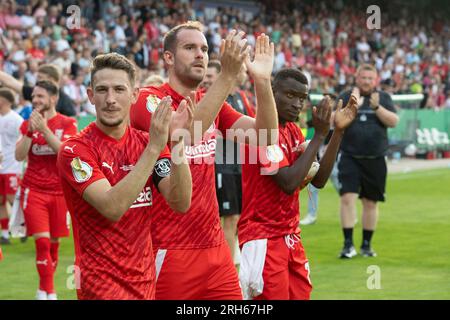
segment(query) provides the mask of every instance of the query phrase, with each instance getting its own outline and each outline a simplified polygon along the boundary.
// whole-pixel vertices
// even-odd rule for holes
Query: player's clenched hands
[[[167,144],[169,132],[169,126],[172,113],[172,106],[171,108],[172,101],[171,97],[166,96],[162,99],[152,116],[151,120],[150,129],[150,141],[148,146],[150,149],[154,148],[158,153],[162,151]]]
[[[317,134],[323,137],[327,137],[330,127],[330,119],[332,111],[331,100],[327,95],[320,102],[318,107],[313,106],[312,115],[312,123],[315,131],[315,135]]]
[[[239,72],[244,61],[249,54],[250,48],[247,43],[247,39],[243,39],[244,35],[243,31],[237,32],[236,30],[232,30],[227,36],[226,39],[222,39],[220,50],[220,59],[222,68],[221,73],[226,76],[233,79],[236,77]]]
[[[245,62],[251,77],[254,79],[263,79],[270,80],[274,62],[274,44],[270,40],[268,36],[263,33],[257,38],[255,46],[254,58],[253,62],[248,55]]]
[[[178,142],[183,137],[187,138],[189,135],[189,129],[191,128],[193,120],[193,115],[195,107],[195,92],[191,92],[190,96],[189,96],[181,102],[176,112],[172,112],[172,116],[170,126],[170,135],[171,141]]]
[[[334,117],[334,126],[335,130],[343,130],[349,126],[352,123],[356,116],[358,111],[358,101],[356,96],[352,94],[345,108],[342,108],[343,103],[341,99],[338,102],[336,111]]]

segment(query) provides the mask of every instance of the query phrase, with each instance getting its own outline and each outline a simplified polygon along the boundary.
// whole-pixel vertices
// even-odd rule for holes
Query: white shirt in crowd
[[[22,123],[24,121],[22,117],[14,111],[12,110],[4,115],[0,115],[0,150],[3,156],[3,160],[1,164],[0,174],[20,174],[22,169],[21,163],[15,160],[15,146],[20,134],[19,130]]]

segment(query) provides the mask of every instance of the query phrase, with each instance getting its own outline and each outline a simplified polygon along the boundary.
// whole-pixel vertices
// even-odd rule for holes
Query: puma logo
[[[111,172],[112,173],[114,174],[113,168],[112,167],[114,163],[114,161],[110,166],[108,163],[104,162],[102,162],[102,167],[104,167],[108,168]]]
[[[36,260],[36,264],[39,265],[43,265],[47,266],[48,262],[48,260],[46,259],[41,261],[40,260]]]
[[[68,150],[72,152],[73,154],[74,152],[74,150],[72,149],[74,149],[76,145],[71,146],[73,147],[66,146],[65,145],[64,150]]]

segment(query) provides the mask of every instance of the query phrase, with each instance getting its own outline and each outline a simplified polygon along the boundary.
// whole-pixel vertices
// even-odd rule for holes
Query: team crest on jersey
[[[266,152],[267,159],[273,163],[279,163],[283,158],[283,153],[281,149],[278,145],[271,145],[267,147]]]
[[[62,139],[64,130],[62,129],[56,129],[55,131],[55,135],[58,139],[59,140],[61,141]]]
[[[147,110],[151,113],[154,113],[161,100],[155,95],[151,95],[147,96],[146,106]]]
[[[93,171],[91,166],[87,163],[83,161],[78,157],[75,157],[71,162],[71,167],[73,175],[75,179],[78,183],[82,183],[85,182],[90,179],[91,176]]]

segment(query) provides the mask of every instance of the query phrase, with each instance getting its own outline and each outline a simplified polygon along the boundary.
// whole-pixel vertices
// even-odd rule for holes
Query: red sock
[[[50,250],[52,261],[53,270],[55,273],[57,266],[58,262],[58,258],[59,242],[52,242],[51,245]]]
[[[42,237],[35,241],[36,247],[36,264],[37,270],[39,274],[40,280],[39,289],[44,291],[48,293],[54,293],[53,268],[52,263],[52,259],[50,251],[50,247],[51,247],[49,238]]]
[[[8,230],[9,228],[9,218],[3,218],[1,219],[0,220],[0,225],[2,230]]]

